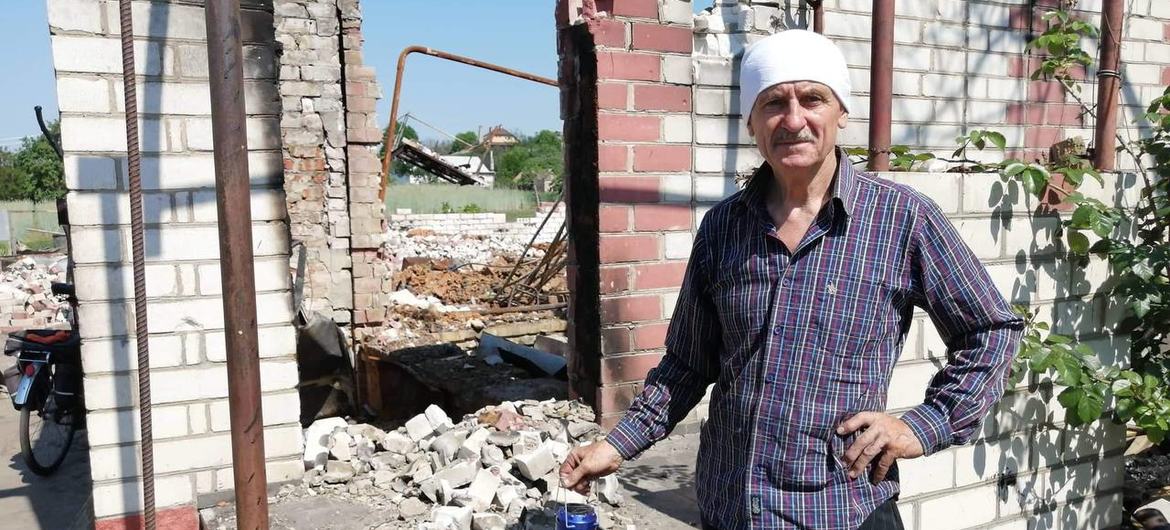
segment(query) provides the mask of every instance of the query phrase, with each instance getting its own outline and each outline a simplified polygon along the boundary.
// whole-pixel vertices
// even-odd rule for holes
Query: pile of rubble
[[[51,294],[51,282],[64,282],[68,261],[67,257],[57,256],[39,260],[26,256],[5,268],[0,278],[0,332],[5,333],[24,329],[48,327],[68,323],[71,309],[65,297]]]
[[[558,470],[572,446],[596,442],[603,436],[590,408],[577,402],[524,400],[486,407],[456,423],[439,407],[433,405],[398,429],[386,432],[367,424],[351,425],[341,418],[320,419],[306,430],[305,464],[309,470],[303,480],[307,495],[340,495],[376,505],[398,516],[378,528],[432,530],[555,529],[555,509],[562,504],[621,505],[618,481],[613,475],[599,481],[588,498],[560,486]],[[608,507],[598,510],[602,528],[632,528],[631,519]]]
[[[486,265],[491,263],[501,256],[514,258],[520,255],[529,239],[508,233],[484,235],[443,234],[427,228],[411,228],[392,224],[383,245],[385,255],[391,256],[392,267],[396,270],[401,270],[405,259],[413,257],[423,257],[437,259],[447,259],[458,265],[471,264]],[[527,256],[538,258],[543,255],[543,250],[534,247]]]

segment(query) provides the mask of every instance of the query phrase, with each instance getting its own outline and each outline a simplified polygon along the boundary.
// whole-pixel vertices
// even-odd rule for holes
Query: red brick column
[[[1023,149],[1008,156],[1028,161],[1047,161],[1049,154],[1049,148],[1066,137],[1065,128],[1085,127],[1081,106],[1066,94],[1066,90],[1059,81],[1030,80],[1027,85],[1026,92],[1020,95],[1020,102],[1008,105],[1006,117],[1006,124],[1026,126]],[[1038,35],[1045,30],[1047,25],[1042,18],[1045,14],[1057,8],[1055,1],[1043,0],[1031,8],[1027,6],[1017,6],[1010,8],[1011,27],[1021,31],[1030,31]],[[1039,68],[1044,56],[1030,50],[1017,58],[1012,59],[1008,72],[1010,76],[1026,79]],[[1072,74],[1076,79],[1085,80],[1087,75],[1082,68]],[[1093,93],[1087,92],[1081,96],[1095,101]],[[1090,12],[1077,12],[1080,16],[1088,18]]]
[[[691,53],[694,39],[688,16],[671,23],[670,5],[653,0],[584,1],[581,13],[568,13],[570,2],[562,0],[558,6],[558,23],[561,27],[562,85],[565,94],[566,139],[596,142],[595,154],[571,145],[566,159],[570,173],[592,171],[596,176],[596,212],[576,211],[590,206],[573,200],[590,192],[580,189],[590,181],[579,174],[569,177],[570,213],[570,229],[583,228],[585,213],[592,213],[598,234],[595,265],[582,259],[589,253],[578,239],[571,279],[590,281],[596,265],[598,320],[582,315],[583,304],[575,303],[570,315],[571,339],[579,367],[574,387],[585,398],[593,400],[603,424],[608,427],[616,421],[640,389],[640,383],[661,358],[666,327],[686,265],[686,252],[694,223],[690,175],[693,157],[691,138]],[[596,47],[589,51],[565,42],[568,34],[588,33]],[[588,343],[594,330],[575,329],[591,325],[600,325],[599,347],[593,352]],[[594,106],[580,105],[580,93],[595,92]],[[593,116],[581,117],[579,113],[595,113],[595,130],[589,131]],[[594,164],[584,163],[581,156],[596,156]],[[596,61],[587,68],[576,63],[582,61]],[[595,73],[595,78],[584,79],[581,72]],[[582,390],[583,383],[594,386],[595,391]],[[577,289],[575,296],[589,296]]]

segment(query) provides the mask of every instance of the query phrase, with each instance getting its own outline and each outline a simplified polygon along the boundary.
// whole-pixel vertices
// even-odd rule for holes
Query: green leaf
[[[1003,170],[1003,175],[1010,177],[1015,176],[1019,174],[1029,167],[1025,164],[1017,161],[1018,162],[1011,162],[1006,165]]]
[[[1128,397],[1133,396],[1133,384],[1129,381],[1125,379],[1117,379],[1112,382],[1111,389],[1113,394],[1118,397]]]
[[[1133,263],[1130,267],[1131,272],[1147,282],[1151,280],[1155,273],[1146,260],[1140,260]]]
[[[1081,382],[1081,377],[1082,373],[1081,366],[1074,360],[1066,356],[1060,356],[1058,362],[1054,363],[1054,367],[1057,371],[1061,383],[1068,386],[1078,386]]]
[[[1134,300],[1129,304],[1134,313],[1139,319],[1144,318],[1146,314],[1148,314],[1151,308],[1151,303],[1149,299],[1145,298],[1142,298]]]
[[[1076,411],[1081,424],[1087,424],[1092,422],[1101,417],[1104,409],[1104,404],[1103,400],[1091,394],[1085,394],[1078,403]]]
[[[1089,246],[1089,240],[1084,234],[1078,231],[1070,231],[1067,236],[1067,241],[1070,249],[1073,253],[1082,255],[1087,254]]]
[[[1081,228],[1088,227],[1092,214],[1094,213],[1092,208],[1088,206],[1082,205],[1075,210],[1070,220],[1070,226],[1072,227]]]
[[[1003,150],[1006,146],[1006,139],[1004,135],[998,132],[993,131],[990,131],[986,133],[988,138],[994,145]]]

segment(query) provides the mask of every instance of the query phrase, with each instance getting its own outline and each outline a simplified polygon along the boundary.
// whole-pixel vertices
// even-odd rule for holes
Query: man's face
[[[822,162],[834,152],[838,131],[846,126],[848,115],[830,88],[820,83],[807,81],[776,84],[761,92],[757,98],[748,125],[749,131],[754,138],[761,154],[774,169],[799,171],[818,168]]]

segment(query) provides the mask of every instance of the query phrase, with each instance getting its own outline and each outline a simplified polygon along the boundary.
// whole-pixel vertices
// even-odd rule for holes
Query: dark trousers
[[[863,523],[859,530],[904,530],[904,526],[899,513],[895,499],[890,499],[877,507],[867,518]],[[720,530],[716,527],[709,524],[704,521],[702,525],[703,530]]]

